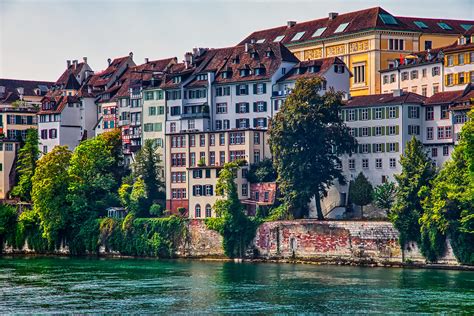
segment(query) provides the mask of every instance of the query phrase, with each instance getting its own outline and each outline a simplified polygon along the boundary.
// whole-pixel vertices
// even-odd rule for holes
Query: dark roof
[[[280,42],[286,45],[291,45],[333,37],[355,33],[363,31],[378,29],[381,30],[389,30],[408,31],[424,33],[445,34],[462,34],[467,31],[461,25],[474,25],[474,21],[470,20],[429,19],[423,18],[401,17],[393,16],[382,8],[377,7],[341,14],[332,19],[328,17],[324,18],[295,24],[294,26],[282,26],[254,32],[245,38],[240,44],[262,40],[266,42],[273,42],[277,36],[285,36]],[[336,33],[337,28],[343,23],[348,23],[344,30]],[[451,29],[442,29],[438,23],[447,23]],[[382,17],[387,17],[396,23],[389,24],[383,21]],[[293,37],[300,32],[305,32],[299,39],[292,41]],[[415,24],[415,21],[424,23],[427,28],[421,28]],[[322,33],[317,36],[313,36],[317,30],[322,28],[326,28]]]
[[[300,62],[294,66],[294,67],[278,80],[279,82],[286,81],[291,81],[304,78],[311,78],[321,76],[335,64],[346,65],[340,58],[336,57],[330,57],[328,58],[319,59],[313,60],[308,60]],[[314,72],[310,72],[309,69],[311,67],[315,67]],[[345,70],[348,71],[348,69]]]
[[[465,105],[465,103],[471,103],[474,98],[474,86],[472,83],[468,83],[464,90],[451,91],[439,92],[435,94],[430,97],[425,101],[425,105],[436,105],[449,104],[457,107],[458,106]]]
[[[70,74],[72,74],[77,77],[77,76],[81,71],[85,64],[86,63],[82,62],[75,65],[74,63],[69,66],[61,75],[57,80],[56,83],[57,86],[66,85],[67,81],[68,81]]]
[[[65,85],[64,89],[68,89],[79,90],[81,86],[77,80],[74,74],[72,73],[70,73],[67,81]]]
[[[405,92],[401,95],[395,97],[393,93],[379,94],[372,95],[351,97],[352,98],[346,101],[344,107],[357,107],[376,106],[394,104],[422,104],[426,99],[426,97],[413,93],[409,92]]]
[[[23,88],[23,96],[40,96],[46,94],[45,90],[49,90],[54,83],[55,82],[41,81],[26,80],[8,79],[0,79],[0,86],[5,87],[5,92],[0,94],[0,102],[9,103],[13,102],[19,99],[19,93],[18,88]],[[35,89],[40,89],[42,94],[36,94]]]
[[[69,96],[57,95],[53,97],[48,96],[43,98],[43,104],[46,102],[50,102],[52,101],[56,104],[50,109],[43,109],[43,105],[41,108],[38,113],[39,114],[48,114],[61,113],[68,103],[75,103],[80,102],[79,97],[77,96]]]
[[[454,42],[452,45],[441,48],[438,48],[427,51],[424,51],[413,53],[406,56],[416,56],[416,59],[403,59],[403,63],[399,64],[398,68],[389,68],[378,71],[382,73],[388,72],[399,69],[407,69],[418,66],[431,64],[438,63],[442,63],[444,60],[444,49],[456,45]]]
[[[91,76],[88,82],[89,85],[99,87],[107,85],[113,78],[114,80],[114,75],[116,75],[117,70],[121,68],[121,66],[127,62],[128,62],[129,58],[131,59],[132,58],[128,55],[123,57],[115,58],[106,69],[95,74]]]

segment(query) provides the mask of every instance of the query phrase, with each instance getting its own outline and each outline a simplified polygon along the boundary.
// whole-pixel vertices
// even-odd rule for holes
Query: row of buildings
[[[67,145],[72,149],[82,140],[115,128],[121,129],[126,166],[133,161],[134,154],[148,138],[156,142],[163,167],[162,174],[166,184],[166,208],[174,212],[181,207],[186,209],[189,216],[198,218],[214,216],[213,205],[216,200],[215,187],[219,171],[224,163],[242,158],[248,162],[238,173],[239,198],[247,205],[249,213],[255,212],[255,206],[273,204],[276,188],[275,184],[249,184],[246,178],[249,166],[271,156],[268,144],[268,124],[300,78],[321,77],[325,79],[321,94],[330,89],[344,92],[347,100],[341,114],[359,143],[358,152],[343,158],[343,170],[349,180],[362,170],[375,185],[393,178],[393,174],[400,172],[399,157],[408,139],[414,136],[420,138],[439,166],[449,157],[474,98],[470,82],[474,81],[474,21],[397,17],[378,7],[344,14],[330,13],[326,18],[300,23],[290,21],[285,26],[254,32],[236,46],[216,49],[195,48],[180,61],[175,57],[135,64],[133,54],[108,61],[106,69],[95,73],[87,63],[87,59],[67,61],[66,69],[56,82],[41,84],[40,104],[16,108],[32,118],[25,127],[38,127],[42,153],[47,153],[57,145]],[[347,205],[347,186],[335,184],[322,202],[325,213]],[[12,180],[14,157],[3,171]],[[5,125],[5,140],[13,141],[10,127]],[[4,182],[2,194],[4,199],[11,185]],[[13,111],[14,107],[5,102],[1,108]]]

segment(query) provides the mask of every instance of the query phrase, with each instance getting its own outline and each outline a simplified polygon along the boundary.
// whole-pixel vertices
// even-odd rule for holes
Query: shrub
[[[149,210],[150,215],[157,217],[162,217],[163,215],[163,207],[161,205],[154,203],[156,204],[152,204]]]

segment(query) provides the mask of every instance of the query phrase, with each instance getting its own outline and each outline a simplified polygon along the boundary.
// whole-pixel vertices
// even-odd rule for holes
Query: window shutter
[[[239,103],[236,103],[235,106],[235,111],[237,114],[240,113],[239,110]]]
[[[368,148],[368,153],[371,153],[372,151],[372,147],[369,143]]]
[[[397,136],[398,134],[399,136],[399,125],[396,125],[396,132],[395,130]]]
[[[257,94],[257,85],[255,82],[253,85],[253,94]]]
[[[354,137],[358,137],[358,128],[353,128],[354,133]]]
[[[255,117],[253,120],[253,127],[257,127],[257,120]]]
[[[381,147],[382,151],[382,152],[386,152],[385,151],[386,144],[384,143],[382,143],[381,145],[382,149]]]
[[[262,119],[264,120],[264,127],[267,127],[267,118]]]
[[[384,132],[387,136],[389,133],[389,126],[386,126],[384,129]]]
[[[372,112],[371,109],[368,109],[368,120],[371,120],[372,117],[376,117],[374,116],[376,115],[372,116]]]
[[[376,152],[376,144],[372,144],[373,150],[373,152]]]
[[[236,119],[235,123],[236,122],[235,128],[236,127],[237,128],[241,127],[239,125],[239,119]]]
[[[369,109],[369,112],[373,119],[374,118],[375,120],[376,116],[375,113],[375,109]]]
[[[196,186],[193,186],[192,191],[193,189],[193,196],[196,196]]]
[[[362,127],[358,128],[358,133],[359,137],[362,136],[362,128],[360,128]]]
[[[249,113],[249,103],[246,103],[246,113]]]
[[[210,189],[210,194],[212,197],[213,193],[213,186],[211,185],[209,185]]]
[[[368,130],[368,135],[369,137],[373,135],[375,135],[375,127],[369,127]]]
[[[454,85],[458,84],[458,74],[456,73],[454,74],[453,75],[453,83]]]
[[[395,114],[396,118],[399,118],[399,107],[396,107],[396,116]]]
[[[469,83],[470,82],[471,82],[470,74],[469,70],[468,72],[465,72],[465,82]]]
[[[236,95],[240,95],[240,85],[236,85]]]
[[[253,104],[253,111],[256,112],[257,112],[257,104],[255,101]]]
[[[346,111],[345,110],[341,110],[341,118],[343,122],[345,121],[346,113]]]
[[[267,102],[265,102],[267,101],[263,102],[264,106],[264,110],[266,113],[267,109]]]
[[[384,118],[388,117],[388,114],[387,116],[385,112],[387,112],[383,110],[383,109],[382,107],[382,119],[386,119]]]
[[[358,109],[357,113],[358,111],[358,119],[361,120],[362,120],[362,109]]]
[[[263,83],[263,91],[264,95],[266,92],[266,88],[267,84],[265,83]]]
[[[248,119],[246,119],[246,127],[249,128],[250,126],[250,120]]]
[[[381,128],[382,135],[386,135],[385,130],[385,129],[382,125]]]
[[[395,143],[395,151],[398,152],[399,152],[399,143],[397,143],[399,142]]]

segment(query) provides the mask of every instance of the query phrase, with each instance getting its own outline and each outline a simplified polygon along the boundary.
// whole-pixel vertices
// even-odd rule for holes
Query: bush
[[[185,216],[187,211],[186,208],[182,207],[178,207],[177,210],[180,215],[184,217]]]
[[[162,217],[164,212],[163,207],[161,205],[154,203],[156,204],[152,204],[149,210],[150,215],[157,217]]]

